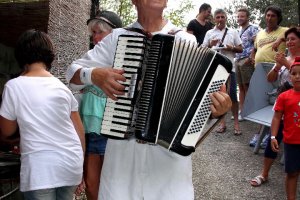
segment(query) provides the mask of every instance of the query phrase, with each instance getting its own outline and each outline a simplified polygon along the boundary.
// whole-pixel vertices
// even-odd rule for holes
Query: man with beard
[[[251,54],[251,60],[255,59],[255,67],[259,63],[267,62],[271,63],[275,63],[275,57],[276,53],[284,53],[286,48],[284,41],[284,33],[288,28],[280,26],[282,19],[282,11],[280,7],[273,5],[269,5],[265,10],[265,16],[266,28],[259,31],[257,34],[254,44],[254,48]],[[259,136],[257,132],[250,141],[249,146],[255,146]],[[266,146],[267,139],[267,135],[263,140],[262,147]],[[263,132],[260,130],[264,127],[260,126],[259,132]],[[269,130],[265,130],[264,132],[269,132]]]
[[[191,33],[192,34],[196,37],[198,45],[201,45],[207,31],[213,28],[213,24],[209,21],[209,17],[211,16],[211,7],[209,4],[205,3],[201,5],[199,9],[199,13],[196,17],[196,18],[190,21],[187,27],[187,32]]]

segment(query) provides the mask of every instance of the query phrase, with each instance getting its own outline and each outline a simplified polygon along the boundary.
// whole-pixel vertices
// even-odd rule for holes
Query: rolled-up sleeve
[[[100,68],[105,67],[112,67],[114,58],[115,50],[116,49],[118,33],[113,32],[106,37],[93,48],[83,55],[81,58],[74,61],[72,63],[67,69],[66,74],[66,79],[70,86],[74,88],[75,84],[70,84],[70,81],[74,75],[76,71],[84,67],[88,68],[91,67],[96,67]],[[84,87],[84,85],[81,86]]]

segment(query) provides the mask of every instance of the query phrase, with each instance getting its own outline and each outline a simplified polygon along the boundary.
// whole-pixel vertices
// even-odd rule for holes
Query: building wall
[[[50,11],[48,25],[48,33],[52,40],[56,49],[56,58],[53,64],[52,72],[54,76],[59,77],[65,84],[65,71],[72,61],[78,58],[82,55],[88,50],[89,46],[89,39],[86,22],[90,15],[91,4],[91,0],[49,0],[49,7]]]

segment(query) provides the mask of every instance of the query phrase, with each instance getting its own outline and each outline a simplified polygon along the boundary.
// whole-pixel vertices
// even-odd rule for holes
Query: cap
[[[94,18],[89,18],[91,19],[87,20],[87,24],[91,21],[95,19],[101,20],[105,22],[113,28],[121,28],[122,26],[122,22],[119,16],[115,13],[111,11],[102,11],[98,12]]]
[[[291,66],[290,69],[291,71],[292,67],[293,67],[297,65],[300,65],[300,56],[296,56],[294,61]]]

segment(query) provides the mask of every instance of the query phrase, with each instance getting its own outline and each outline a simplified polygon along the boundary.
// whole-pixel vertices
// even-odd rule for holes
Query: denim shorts
[[[86,154],[93,154],[104,155],[107,142],[107,138],[101,135],[94,133],[87,133],[86,135],[85,133],[86,145]]]
[[[52,188],[46,189],[34,190],[30,191],[22,192],[24,200],[54,200],[58,199],[63,200],[69,200],[73,199],[73,195],[77,187],[78,186],[63,186],[65,187]]]

